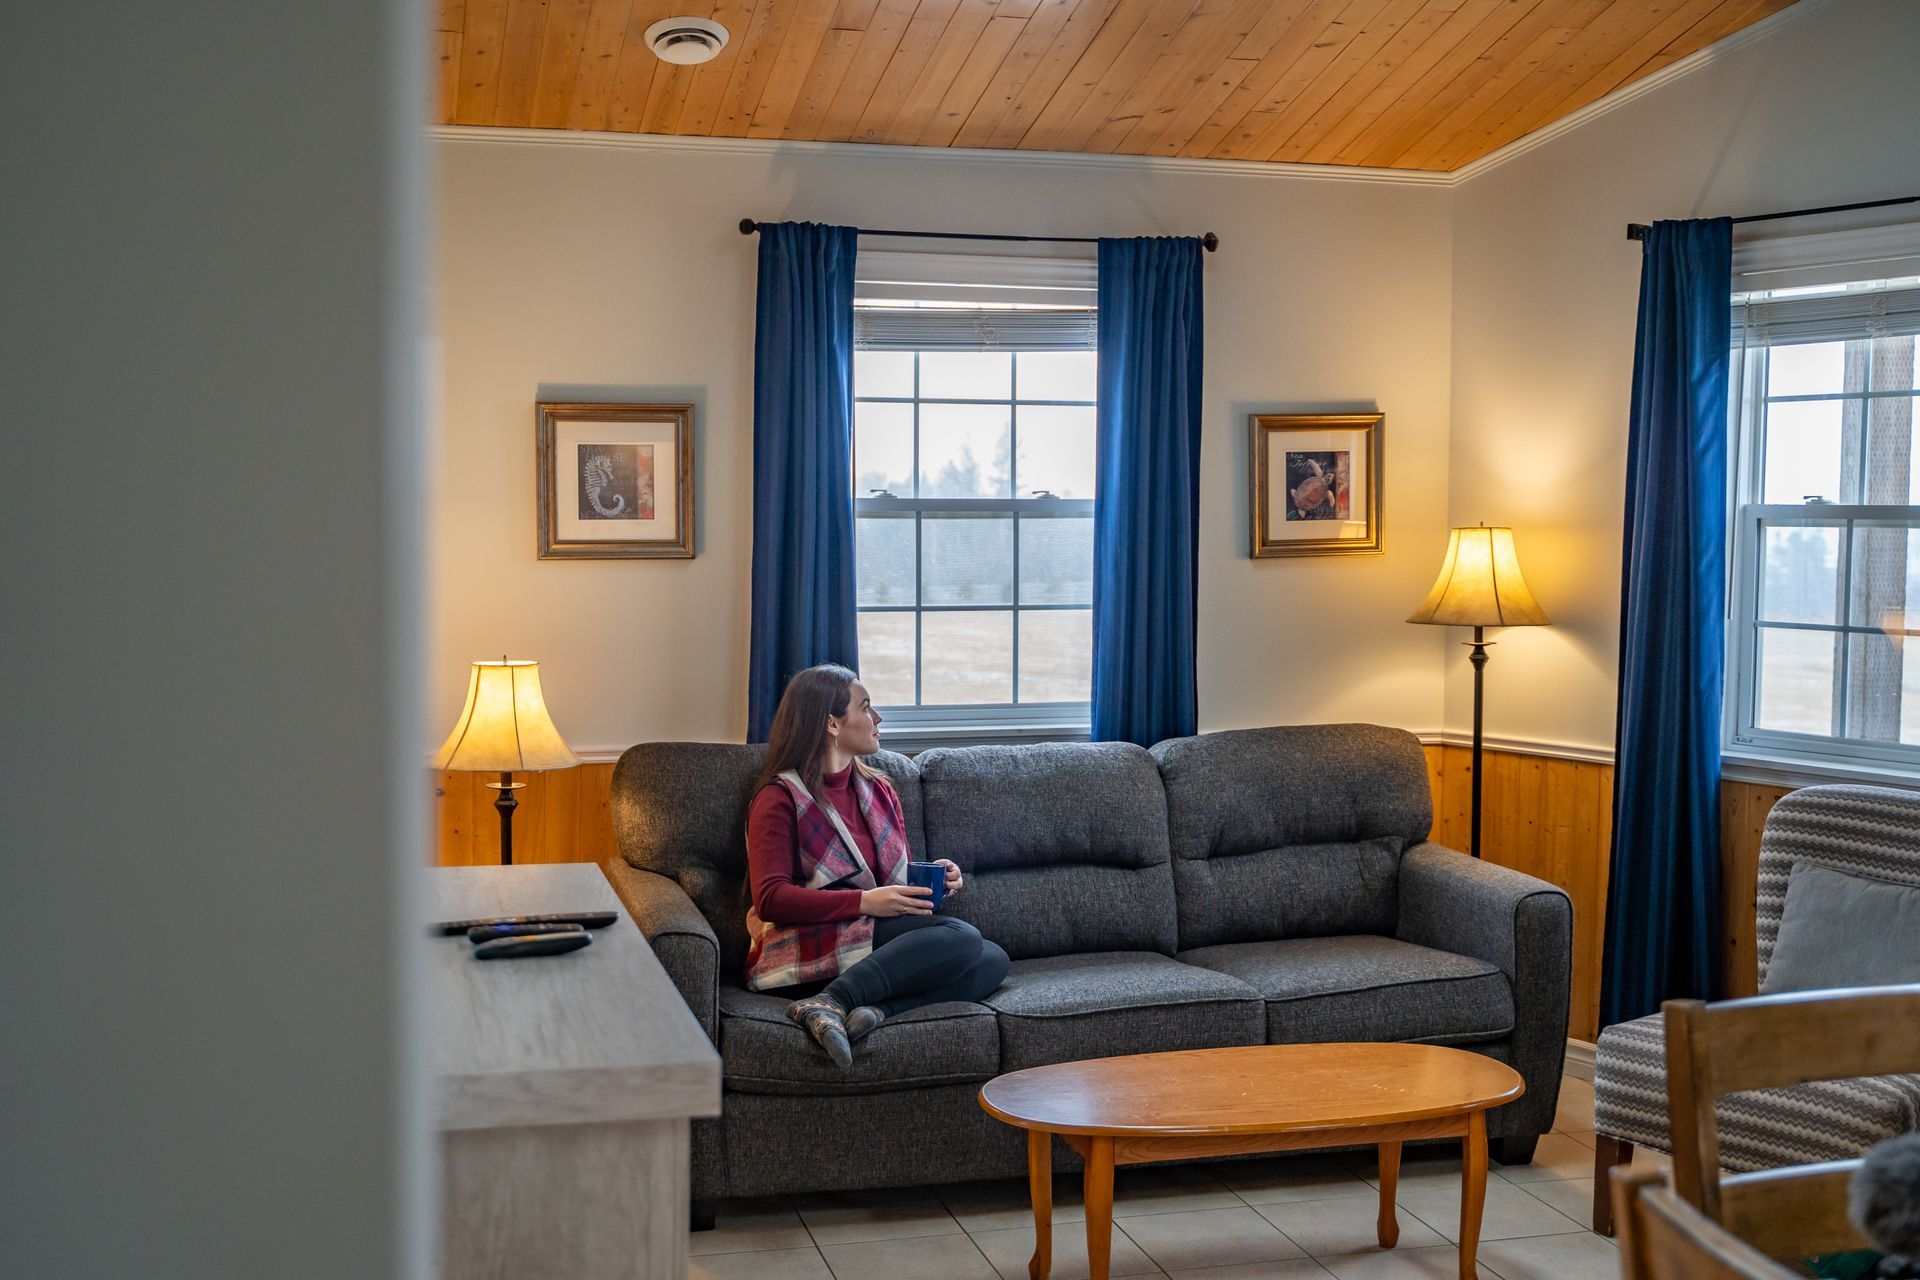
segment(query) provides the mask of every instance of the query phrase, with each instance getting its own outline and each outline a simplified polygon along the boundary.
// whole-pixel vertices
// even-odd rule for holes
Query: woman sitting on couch
[[[932,1002],[978,1000],[999,986],[1009,968],[1006,953],[966,922],[932,913],[930,888],[906,883],[910,853],[901,803],[888,779],[859,758],[878,752],[880,717],[854,671],[824,664],[799,673],[788,683],[771,724],[769,745],[747,819],[749,882],[747,987],[758,992],[806,986],[786,1011],[844,1071],[852,1065],[852,1046],[887,1018]],[[946,892],[958,892],[964,881],[955,863],[944,859]]]

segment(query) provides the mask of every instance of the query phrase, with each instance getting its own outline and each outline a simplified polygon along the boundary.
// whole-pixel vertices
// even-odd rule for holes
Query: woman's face
[[[862,683],[855,681],[850,686],[848,710],[844,716],[829,718],[829,731],[842,749],[857,757],[870,755],[880,750],[879,727],[883,718],[873,707],[868,692]]]

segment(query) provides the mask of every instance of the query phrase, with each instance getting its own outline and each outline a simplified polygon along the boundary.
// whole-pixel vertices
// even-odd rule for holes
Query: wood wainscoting
[[[1488,750],[1483,795],[1483,855],[1489,860],[1536,876],[1567,890],[1574,904],[1574,962],[1569,1034],[1589,1042],[1596,1037],[1611,823],[1613,771],[1610,765],[1528,753]],[[617,852],[608,804],[613,763],[596,761],[567,770],[515,775],[526,783],[514,821],[516,863],[597,862]],[[1754,915],[1759,836],[1771,806],[1791,788],[1727,781],[1721,789],[1724,952],[1721,995],[1752,995],[1756,988]],[[499,825],[487,784],[493,774],[434,773],[437,863],[444,866],[493,865],[499,862]],[[1467,747],[1432,745],[1425,747],[1434,807],[1433,839],[1461,851],[1469,845],[1471,753]]]

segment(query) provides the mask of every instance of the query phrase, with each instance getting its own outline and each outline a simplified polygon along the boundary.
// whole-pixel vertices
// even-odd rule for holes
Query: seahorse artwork
[[[613,505],[609,506],[600,501],[602,492],[613,483],[613,467],[611,459],[605,453],[595,453],[587,456],[584,462],[583,473],[585,494],[594,512],[604,518],[612,518],[622,513],[626,507],[626,500],[623,495],[613,494]]]

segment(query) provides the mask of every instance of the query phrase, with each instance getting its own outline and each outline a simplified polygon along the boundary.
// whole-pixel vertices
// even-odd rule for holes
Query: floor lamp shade
[[[1511,528],[1477,526],[1453,528],[1441,568],[1431,591],[1407,621],[1414,623],[1472,626],[1474,630],[1469,646],[1474,674],[1470,852],[1475,858],[1481,855],[1484,671],[1489,656],[1483,628],[1490,626],[1548,625],[1549,619],[1529,589],[1520,571]]]
[[[566,744],[551,719],[544,700],[537,662],[501,660],[473,662],[465,707],[433,761],[434,769],[481,772],[522,772],[567,768],[579,764],[579,758]]]

